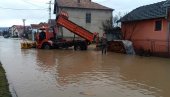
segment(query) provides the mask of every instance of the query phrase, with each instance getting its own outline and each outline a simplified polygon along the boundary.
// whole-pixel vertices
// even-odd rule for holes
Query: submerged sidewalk
[[[0,97],[12,97],[10,91],[9,90],[9,86],[8,82],[6,78],[5,71],[3,68],[1,62],[0,65]]]

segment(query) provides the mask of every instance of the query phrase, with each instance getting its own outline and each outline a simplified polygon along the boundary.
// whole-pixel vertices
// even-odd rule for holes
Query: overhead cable
[[[36,4],[23,0],[20,0],[28,4],[32,5],[36,7],[40,8],[43,7]]]
[[[38,9],[25,9],[17,8],[13,8],[1,7],[0,5],[0,9],[9,10],[44,10],[48,8]]]

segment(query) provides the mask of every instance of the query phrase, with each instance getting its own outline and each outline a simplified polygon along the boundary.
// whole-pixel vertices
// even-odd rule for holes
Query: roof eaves
[[[121,19],[117,22],[129,22],[138,21],[149,20],[162,18],[166,18],[166,16],[161,16],[157,17],[153,17],[144,19],[137,19],[129,20],[131,19],[127,20],[121,20]]]
[[[144,20],[148,19],[152,19],[166,17],[166,13],[165,9],[166,10],[164,6],[163,8],[163,5],[165,1],[161,1],[163,2],[160,2],[152,4],[139,7],[133,10],[129,13],[123,17],[119,20],[120,22],[129,21]]]
[[[105,10],[114,11],[116,9],[107,8],[109,9],[96,8],[88,8],[78,7],[74,7],[62,6],[58,6],[61,8],[66,8],[79,9],[84,9],[97,10]]]

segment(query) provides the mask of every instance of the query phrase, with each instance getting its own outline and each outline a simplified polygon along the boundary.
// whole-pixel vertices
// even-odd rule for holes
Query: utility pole
[[[25,25],[25,23],[26,19],[23,19],[23,34],[24,38],[26,38]]]
[[[51,4],[52,4],[51,0],[49,1],[50,2],[46,4],[49,4],[49,22],[51,26]]]

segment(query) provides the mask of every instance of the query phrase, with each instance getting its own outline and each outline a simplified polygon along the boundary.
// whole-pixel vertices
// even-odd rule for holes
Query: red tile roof
[[[43,26],[48,27],[50,25],[48,23],[42,22],[38,24],[31,24],[31,28],[34,29],[38,29]]]
[[[40,25],[38,26],[42,27],[43,26],[48,27],[50,25],[48,23],[42,22],[38,24]]]
[[[77,8],[88,9],[92,9],[105,10],[109,10],[113,11],[114,9],[109,8],[94,2],[90,1],[85,0],[87,1],[85,2],[84,0],[84,2],[80,0],[80,3],[77,2],[77,0],[56,0],[58,3],[59,7],[63,7],[64,9],[64,7],[69,8]]]
[[[37,29],[41,27],[40,26],[39,24],[31,24],[31,28],[33,29]]]

